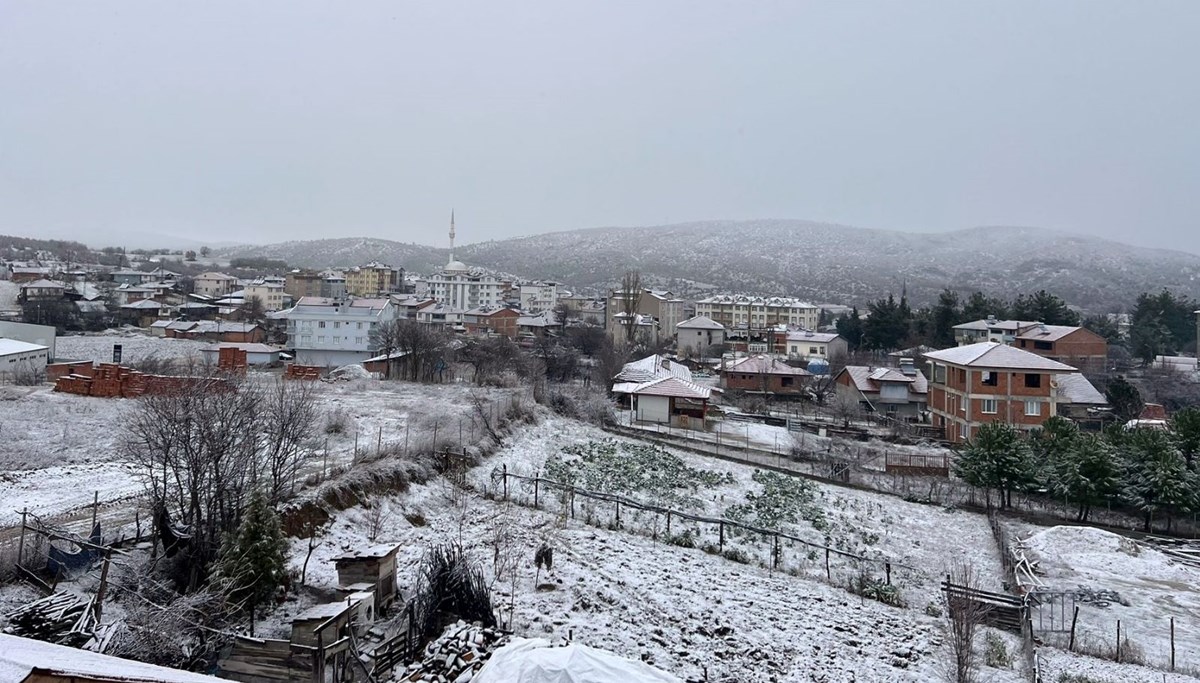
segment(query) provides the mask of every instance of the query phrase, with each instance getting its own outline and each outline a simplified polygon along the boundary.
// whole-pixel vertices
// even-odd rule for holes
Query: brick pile
[[[247,358],[247,352],[243,349],[231,347],[224,347],[218,349],[218,369],[223,372],[241,374],[245,374],[248,365]]]
[[[46,373],[47,377],[50,381],[56,381],[62,377],[70,375],[77,375],[91,378],[94,366],[92,361],[81,361],[75,362],[55,363],[47,365]]]
[[[318,366],[304,366],[293,363],[286,366],[285,379],[317,380],[321,377],[322,368]]]
[[[79,368],[79,372],[60,376],[55,382],[55,391],[85,396],[113,398],[135,398],[145,395],[180,393],[200,385],[225,391],[233,390],[233,385],[221,378],[178,376],[150,375],[117,364],[104,363],[94,368]]]

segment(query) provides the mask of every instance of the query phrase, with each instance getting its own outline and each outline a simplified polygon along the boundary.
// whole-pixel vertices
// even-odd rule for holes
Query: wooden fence
[[[872,570],[879,572],[884,583],[891,585],[894,571],[920,573],[916,568],[886,559],[867,557],[807,540],[779,530],[760,527],[730,519],[712,517],[650,504],[620,495],[593,491],[544,477],[522,475],[509,472],[506,465],[492,473],[493,485],[500,498],[541,509],[545,497],[556,494],[564,512],[574,518],[585,505],[576,503],[577,497],[593,503],[593,507],[612,511],[612,516],[607,524],[610,528],[636,530],[630,522],[632,516],[648,513],[654,517],[649,529],[652,539],[701,549],[746,563],[750,559],[742,548],[727,547],[738,537],[760,538],[769,548],[769,555],[761,564],[775,570],[801,569],[823,561],[823,573],[829,582],[841,584],[847,583]],[[591,517],[594,510],[586,510],[586,518],[591,524],[606,525],[601,519]],[[706,544],[704,530],[707,526],[709,540]],[[684,525],[692,525],[696,533],[689,529]],[[840,574],[835,582],[835,568]]]
[[[948,577],[942,584],[942,591],[946,596],[948,608],[952,611],[967,609],[976,615],[980,623],[1023,635],[1026,629],[1027,619],[1027,607],[1025,599],[952,583]]]

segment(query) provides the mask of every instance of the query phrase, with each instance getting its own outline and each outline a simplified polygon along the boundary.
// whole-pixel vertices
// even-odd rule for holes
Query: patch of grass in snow
[[[828,529],[828,522],[822,509],[817,506],[818,494],[817,486],[806,479],[774,472],[758,470],[753,473],[752,479],[762,487],[760,493],[746,493],[746,503],[733,505],[726,509],[724,515],[728,519],[768,529],[780,529],[783,524],[794,524],[801,520],[808,521],[818,532]]]
[[[719,472],[690,467],[681,458],[655,446],[606,439],[601,441],[593,440],[565,447],[562,453],[553,455],[546,461],[545,470],[549,478],[593,491],[648,498],[658,503],[680,507],[698,508],[701,504],[692,496],[701,489],[733,483],[733,476],[727,472]]]

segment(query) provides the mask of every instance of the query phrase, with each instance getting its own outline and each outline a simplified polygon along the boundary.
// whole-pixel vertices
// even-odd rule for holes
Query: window
[[[810,354],[815,355],[819,353],[819,351],[818,347],[810,347],[809,352]]]
[[[988,386],[997,386],[998,382],[998,373],[990,371],[982,371],[982,384]]]
[[[303,335],[301,338],[301,342],[303,345],[307,345],[311,343],[311,339],[312,339],[311,335]]]
[[[1025,416],[1041,416],[1041,402],[1036,400],[1025,400]]]
[[[317,341],[320,345],[325,343],[325,336],[321,335],[317,337]]]
[[[781,386],[786,387],[792,387],[794,384],[794,377],[781,377]]]
[[[934,383],[946,384],[946,366],[938,364],[933,365]]]
[[[355,343],[359,345],[363,344],[365,338],[360,336],[355,338]]]
[[[340,321],[334,321],[333,327],[337,330],[340,326]]]
[[[1034,348],[1037,350],[1053,350],[1053,345],[1051,342],[1043,341],[1034,341]]]
[[[1024,379],[1024,386],[1027,388],[1040,388],[1042,385],[1042,377],[1040,374],[1032,373],[1026,373]]]
[[[985,414],[997,414],[997,403],[995,399],[981,399],[981,412]]]
[[[326,326],[326,322],[324,321],[319,321],[318,323],[318,327],[321,328],[325,328]]]
[[[362,322],[358,322],[357,325],[357,329],[359,329],[359,330],[363,329],[363,324]]]

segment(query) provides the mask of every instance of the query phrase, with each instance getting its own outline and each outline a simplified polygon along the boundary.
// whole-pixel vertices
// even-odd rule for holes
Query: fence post
[[[92,508],[92,521],[91,526],[89,530],[89,535],[90,537],[91,529],[95,529],[97,521],[98,513],[98,491],[94,491],[94,500]]]
[[[890,562],[885,562],[885,566],[886,584],[891,586],[891,566]]]
[[[570,510],[571,518],[574,519],[575,517],[575,490],[573,486],[570,491]]]
[[[1176,661],[1175,636],[1175,620],[1172,616],[1170,619],[1170,669],[1173,673],[1175,671]]]
[[[827,575],[827,580],[831,581],[830,556],[830,549],[827,547],[825,547],[825,567]]]
[[[719,547],[721,552],[723,553],[725,538],[725,526],[723,520],[719,524]]]
[[[620,529],[620,500],[616,500],[616,515],[615,519],[616,523],[616,528]]]
[[[539,507],[539,494],[540,472],[539,475],[534,477],[534,507],[537,508]]]
[[[1075,641],[1076,627],[1079,610],[1077,603],[1074,607],[1070,631],[1069,646],[1068,651],[1073,652],[1074,643]]]
[[[1121,664],[1121,623],[1120,619],[1116,619],[1116,662]]]
[[[668,508],[666,514],[666,532],[669,540],[671,533],[672,510]]]
[[[780,558],[779,539],[779,535],[777,532],[774,536],[774,543],[773,554],[772,569],[778,569]]]
[[[506,502],[508,499],[508,487],[507,483],[508,479],[507,466],[505,463],[502,470],[503,486],[503,498]]]
[[[26,532],[27,507],[22,509],[21,518],[21,529],[18,550],[17,565],[22,567],[24,544]]]

